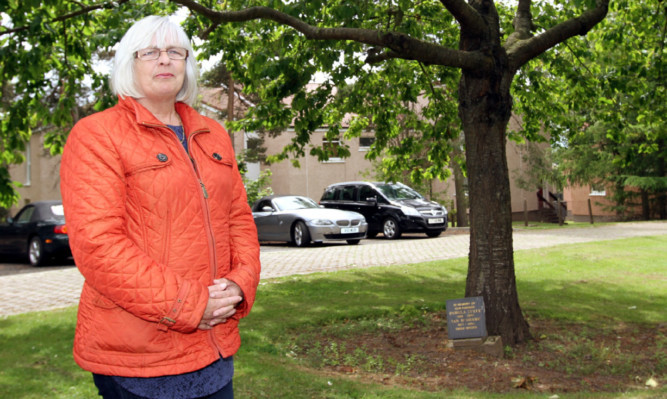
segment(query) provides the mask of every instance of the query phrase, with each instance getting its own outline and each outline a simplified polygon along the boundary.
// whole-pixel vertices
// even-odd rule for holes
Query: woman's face
[[[143,60],[135,57],[134,71],[137,87],[143,93],[146,99],[153,101],[174,101],[183,84],[185,78],[186,60],[170,59],[166,51],[161,51],[158,58],[154,60]],[[178,45],[168,44],[158,50],[165,50],[172,47],[178,47]],[[158,48],[154,44],[152,47]]]

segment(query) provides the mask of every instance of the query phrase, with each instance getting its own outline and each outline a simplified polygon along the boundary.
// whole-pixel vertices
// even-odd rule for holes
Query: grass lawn
[[[583,379],[599,374],[597,369],[605,369],[605,377],[635,379],[636,389],[611,392],[582,386],[575,392],[539,392],[535,389],[516,388],[504,393],[490,392],[482,385],[479,390],[459,387],[435,390],[438,384],[420,385],[418,374],[427,373],[423,356],[407,356],[397,363],[366,347],[349,348],[350,342],[374,342],[373,337],[447,329],[444,316],[445,300],[463,297],[467,264],[466,258],[416,264],[286,277],[261,281],[253,313],[241,323],[243,345],[236,357],[235,391],[238,398],[498,398],[531,397],[548,398],[555,394],[560,398],[650,398],[667,397],[664,386],[667,367],[664,330],[667,319],[667,236],[634,238],[515,252],[516,274],[520,300],[537,340],[520,348],[506,348],[505,357],[495,360],[496,365],[514,362],[572,377],[581,374]],[[0,318],[0,398],[95,398],[96,391],[89,373],[80,370],[73,362],[71,348],[76,315],[75,308]],[[613,341],[619,334],[638,340],[637,332],[653,334],[644,359],[621,351],[620,344]],[[470,370],[464,365],[449,375],[454,379]],[[536,357],[549,352],[549,364],[542,364]],[[651,379],[659,384],[657,388],[647,388],[644,383]],[[611,342],[596,340],[597,336],[611,337]]]
[[[617,222],[597,222],[593,224],[587,222],[583,222],[565,221],[565,225],[561,226],[556,223],[547,222],[543,222],[529,221],[527,225],[522,221],[513,221],[512,225],[515,230],[549,230],[553,229],[574,228],[594,228],[612,224],[617,224]]]

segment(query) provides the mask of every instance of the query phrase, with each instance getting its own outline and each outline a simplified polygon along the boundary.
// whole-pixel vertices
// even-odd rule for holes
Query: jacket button
[[[166,162],[168,160],[168,156],[167,155],[163,153],[159,153],[158,155],[157,153],[157,159],[161,162]]]
[[[213,153],[213,158],[219,161],[223,159],[222,158],[218,153]]]

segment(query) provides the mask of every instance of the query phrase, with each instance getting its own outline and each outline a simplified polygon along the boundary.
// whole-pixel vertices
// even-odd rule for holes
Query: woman
[[[258,238],[228,134],[218,123],[197,113],[190,105],[196,98],[197,69],[190,42],[182,28],[165,17],[150,16],[139,21],[129,29],[117,47],[110,83],[119,100],[116,106],[78,121],[72,130],[65,147],[61,167],[61,187],[73,256],[86,281],[81,294],[74,345],[74,358],[81,367],[92,372],[101,396],[108,398],[232,398],[233,355],[240,347],[238,320],[247,315],[253,305],[260,272]]]

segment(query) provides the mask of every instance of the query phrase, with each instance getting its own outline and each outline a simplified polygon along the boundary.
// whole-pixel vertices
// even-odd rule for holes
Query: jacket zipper
[[[207,199],[209,198],[209,194],[198,170],[196,162],[189,152],[186,152],[181,142],[177,140],[174,134],[169,134],[173,140],[176,140],[180,148],[191,162],[193,166],[192,170],[201,188],[202,196],[200,197],[202,200],[202,207],[204,210],[205,215],[204,216],[210,250],[211,274],[213,280],[215,278],[217,271],[217,256],[215,246],[215,241],[212,230],[210,216],[210,212]],[[202,129],[192,132],[187,138],[188,148],[192,148],[193,137],[200,133],[207,131]],[[145,126],[156,128],[167,129],[171,132],[168,126],[159,124],[141,123]]]
[[[182,144],[178,141],[178,145],[190,160],[193,166],[192,170],[202,190],[201,200],[205,215],[204,216],[210,251],[211,272],[212,279],[215,278],[217,271],[217,256],[214,238],[211,225],[209,205],[207,200],[209,197],[207,190],[199,172],[197,165],[197,163],[190,153],[185,151]],[[223,356],[223,350],[218,344],[214,337],[213,330],[209,330],[208,337],[212,347],[217,351],[220,356]],[[189,149],[193,148],[192,145],[193,137],[207,130],[198,130],[193,132],[187,137],[188,147]],[[149,126],[170,129],[165,125],[156,125],[144,123],[144,125]],[[174,141],[178,139],[174,135],[170,134]]]
[[[209,244],[212,248],[211,253],[211,268],[212,278],[215,278],[217,271],[217,256],[215,244],[215,238],[213,235],[211,224],[209,205],[207,200],[209,196],[204,183],[201,178],[195,159],[188,152],[188,156],[193,164],[193,169],[199,181],[203,195],[203,206],[205,210],[205,219],[208,236]],[[216,350],[219,356],[223,358],[223,348],[221,348],[216,340],[212,329],[208,331],[208,338],[212,347]],[[194,136],[202,131],[194,131],[188,138],[188,148],[192,148],[191,144]]]
[[[198,170],[197,163],[190,153],[187,154],[193,165],[193,169],[201,187],[204,201],[202,203],[205,210],[205,219],[210,247],[211,245],[212,278],[215,278],[217,271],[217,254],[215,248],[215,239],[213,235],[211,224],[209,205],[207,200],[209,196],[205,185]],[[204,131],[200,130],[194,132],[187,138],[188,142],[188,148],[193,148],[192,143],[194,136]]]

